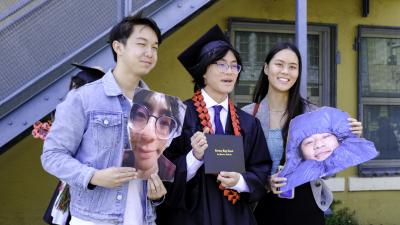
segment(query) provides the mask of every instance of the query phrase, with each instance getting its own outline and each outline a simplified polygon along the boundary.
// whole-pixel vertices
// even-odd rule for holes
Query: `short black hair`
[[[193,78],[194,88],[195,92],[205,87],[205,81],[203,77],[207,70],[208,66],[215,63],[219,60],[221,60],[230,50],[234,55],[239,66],[243,66],[241,59],[239,54],[230,43],[229,40],[218,25],[215,25],[211,28],[195,41],[178,56],[178,59],[185,68]],[[240,74],[239,72],[238,79],[239,79]]]
[[[214,48],[213,50],[204,55],[199,57],[197,61],[199,62],[196,65],[191,68],[194,86],[194,92],[203,88],[206,86],[205,83],[204,77],[203,77],[207,70],[208,66],[215,63],[219,60],[221,60],[230,50],[234,55],[236,59],[237,63],[243,67],[240,55],[229,43],[229,45],[225,45]],[[237,79],[239,80],[240,74],[239,72],[239,75]]]
[[[112,43],[115,41],[122,42],[120,43],[126,44],[127,39],[128,39],[133,32],[134,30],[134,26],[137,25],[144,25],[150,27],[156,34],[158,39],[158,43],[161,44],[162,40],[161,32],[155,21],[150,18],[144,17],[142,17],[142,13],[139,13],[133,16],[128,16],[124,18],[117,24],[113,27],[109,34],[109,40],[110,46],[112,50],[113,56],[115,62],[117,61],[117,57],[116,53],[112,47]]]

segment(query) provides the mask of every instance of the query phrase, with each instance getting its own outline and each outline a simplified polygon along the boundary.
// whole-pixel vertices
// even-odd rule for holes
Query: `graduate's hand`
[[[278,173],[274,174],[269,178],[269,185],[271,189],[271,191],[275,194],[279,194],[283,192],[278,189],[286,185],[286,181],[287,179],[283,177],[278,177]]]
[[[208,145],[206,138],[204,134],[211,132],[207,126],[202,132],[199,131],[194,134],[191,138],[191,144],[193,151],[192,150],[194,157],[198,160],[203,160],[204,152],[207,149]]]
[[[148,180],[147,181],[147,195],[148,199],[153,200],[157,200],[163,197],[167,192],[165,187],[163,184],[163,183],[158,175],[159,174],[152,174]]]
[[[124,183],[137,178],[138,174],[135,168],[129,167],[111,167],[106,169],[98,170],[96,171],[90,181],[91,184],[107,188],[114,188],[120,186],[122,186]]]
[[[356,136],[361,137],[363,129],[362,122],[357,121],[357,119],[353,118],[348,118],[349,123],[350,127],[350,131],[351,130],[353,134],[358,135]]]
[[[218,174],[217,179],[224,187],[229,188],[234,187],[238,183],[240,178],[240,174],[236,172],[225,172],[223,171]]]

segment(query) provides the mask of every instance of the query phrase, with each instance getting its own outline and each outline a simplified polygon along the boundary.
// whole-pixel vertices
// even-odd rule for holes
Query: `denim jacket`
[[[69,92],[64,102],[57,106],[55,120],[45,141],[41,157],[42,165],[46,171],[69,184],[71,197],[70,208],[71,215],[90,221],[99,221],[116,224],[122,224],[126,205],[126,198],[128,191],[128,183],[116,188],[106,188],[98,186],[94,188],[90,188],[89,182],[96,170],[120,166],[123,155],[123,149],[128,147],[127,123],[130,106],[110,70],[101,79]],[[155,205],[145,197],[144,214],[145,225],[155,224]],[[139,87],[148,88],[144,82],[140,80]],[[146,188],[143,193],[148,193]],[[147,182],[143,182],[144,188]]]
[[[315,201],[318,206],[322,211],[326,211],[332,203],[333,199],[333,195],[328,186],[324,183],[323,179],[318,179],[310,182],[311,187]],[[267,98],[264,98],[260,103],[258,110],[255,117],[259,119],[267,141],[268,138],[269,122],[269,115]],[[255,104],[253,103],[243,107],[242,110],[252,115],[254,110]],[[313,111],[317,109],[317,107],[313,105],[307,105],[305,112]]]

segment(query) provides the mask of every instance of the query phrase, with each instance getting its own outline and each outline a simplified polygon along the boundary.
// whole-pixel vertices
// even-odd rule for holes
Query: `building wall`
[[[52,193],[57,185],[57,180],[48,174],[42,169],[40,161],[40,155],[42,151],[42,141],[34,139],[30,136],[21,141],[8,151],[0,156],[0,224],[5,225],[33,225],[46,224],[42,221],[42,217],[51,197]]]
[[[220,0],[213,5],[195,17],[172,34],[166,38],[160,48],[158,64],[152,73],[145,78],[146,82],[155,90],[178,96],[184,99],[188,98],[192,95],[193,87],[190,77],[176,59],[179,53],[193,42],[198,37],[215,24],[219,24],[223,29],[227,29],[227,21],[229,17],[235,17],[295,21],[295,0]],[[57,182],[55,178],[43,171],[40,162],[40,157],[42,142],[28,136],[0,157],[0,224],[4,225],[25,224],[43,224],[41,218]],[[370,1],[370,15],[366,18],[361,17],[361,10],[362,6],[360,0],[342,0],[332,1],[308,0],[308,20],[312,22],[336,24],[338,28],[338,50],[341,54],[341,62],[337,67],[337,106],[355,116],[357,109],[357,52],[353,50],[353,43],[356,36],[358,24],[371,25],[400,26],[400,0],[378,0]],[[351,192],[345,191],[343,192],[335,192],[335,198],[342,201],[343,205],[355,210],[357,219],[364,225],[371,224],[376,225],[380,224],[391,225],[398,224],[400,217],[397,206],[400,201],[400,191],[387,191]],[[344,177],[357,176],[357,168],[351,168],[338,175]],[[347,180],[345,186],[347,191]]]
[[[176,58],[182,51],[214,24],[217,24],[226,31],[229,17],[238,17],[260,19],[295,21],[295,0],[254,0],[250,1],[238,0],[220,0],[181,27],[164,41],[160,48],[158,65],[145,79],[153,89],[176,95],[184,99],[191,97],[193,90],[190,77]],[[362,17],[362,0],[344,0],[332,1],[308,0],[308,21],[315,23],[325,23],[337,25],[337,45],[341,58],[340,63],[337,67],[337,107],[349,112],[355,118],[357,114],[357,52],[352,49],[357,33],[357,26],[361,24],[366,25],[400,26],[400,1],[394,0],[378,0],[370,1],[370,12],[367,18]],[[400,200],[400,191],[374,191],[348,192],[348,177],[357,176],[357,168],[353,167],[337,175],[346,177],[344,187],[346,191],[334,193],[335,197],[343,202],[342,206],[346,206],[355,211],[356,217],[361,224],[380,224],[391,225],[398,224],[400,220],[400,215],[396,206]]]

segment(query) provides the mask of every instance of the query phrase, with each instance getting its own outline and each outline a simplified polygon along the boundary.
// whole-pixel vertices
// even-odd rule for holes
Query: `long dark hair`
[[[232,51],[236,59],[237,63],[238,64],[242,66],[242,62],[239,53],[230,45],[224,45],[213,49],[213,50],[206,54],[202,56],[197,60],[198,62],[196,65],[191,68],[192,73],[194,80],[193,78],[194,88],[194,92],[201,89],[205,87],[205,83],[203,75],[206,73],[208,66],[216,62],[221,59],[226,55],[228,51]],[[237,79],[238,80],[239,80],[240,72]]]
[[[287,103],[285,114],[287,118],[284,125],[282,129],[282,134],[284,142],[284,147],[286,146],[286,142],[290,120],[300,114],[304,113],[305,108],[309,103],[306,99],[302,98],[300,94],[300,85],[302,66],[302,62],[300,53],[297,47],[290,43],[278,43],[270,50],[266,57],[265,62],[267,64],[269,64],[273,57],[279,52],[285,49],[292,50],[296,55],[298,59],[299,65],[298,69],[299,71],[298,78],[294,84],[289,90],[288,105]],[[269,85],[268,77],[264,72],[264,65],[261,70],[259,79],[256,86],[253,98],[253,103],[260,103],[268,93]]]

